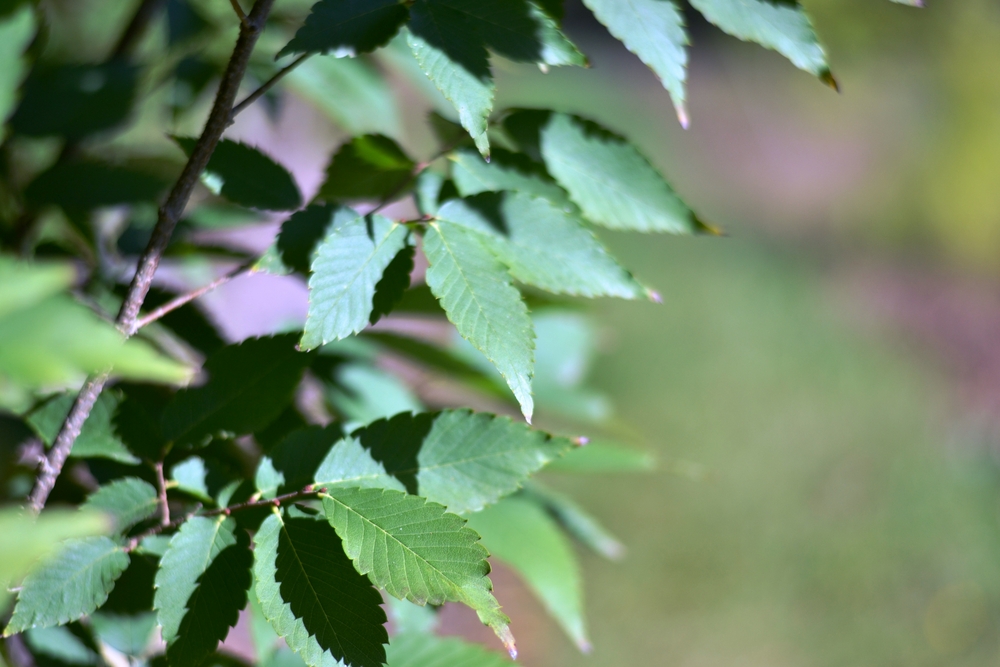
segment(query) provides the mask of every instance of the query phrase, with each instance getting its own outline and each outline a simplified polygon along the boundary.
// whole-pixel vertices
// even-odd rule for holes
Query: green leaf
[[[408,233],[407,228],[381,216],[375,215],[362,216],[350,210],[338,214],[327,235],[317,249],[309,284],[309,310],[300,345],[303,349],[312,349],[357,333],[367,326],[372,313],[375,291],[385,269],[407,243]]]
[[[476,234],[458,225],[444,221],[436,221],[427,226],[423,248],[429,264],[426,275],[426,281],[461,335],[468,340],[494,364],[507,382],[519,403],[526,418],[530,423],[533,411],[532,388],[534,332],[520,293],[513,285],[506,269],[481,242]]]
[[[167,647],[167,657],[171,665],[182,667],[197,665],[212,652],[238,620],[239,612],[246,606],[248,590],[252,582],[251,570],[253,558],[245,531],[238,529],[234,519],[220,515],[216,517],[193,517],[185,522],[171,540],[168,549],[161,559],[155,581],[156,591],[154,605]]]
[[[35,658],[35,664],[60,666],[67,665],[104,665],[103,661],[97,651],[97,647],[85,629],[76,624],[73,625],[34,629],[28,629],[24,634],[25,643]]]
[[[565,13],[565,9],[563,5],[563,0],[536,0],[535,4],[536,4],[548,15],[558,22],[563,20]]]
[[[128,566],[130,558],[123,547],[106,537],[93,537],[67,541],[58,552],[41,563],[24,579],[12,617],[4,632],[5,637],[28,629],[49,627],[73,621],[93,612],[106,600],[116,581]]]
[[[556,22],[534,3],[526,0],[433,0],[437,4],[450,8],[464,17],[468,25],[479,37],[488,49],[509,60],[555,66],[570,65],[583,66],[587,61],[560,31]]]
[[[224,347],[207,359],[204,369],[210,378],[203,386],[183,389],[164,410],[162,426],[163,434],[168,441],[199,442],[220,432],[243,434],[259,430],[276,418],[290,401],[306,367],[311,360],[311,356],[295,351],[296,333],[279,336],[249,339],[240,344]]]
[[[401,491],[407,490],[403,483],[394,476],[386,472],[384,464],[376,460],[356,436],[350,436],[339,441],[330,449],[315,473],[315,488],[348,487],[386,489]]]
[[[8,507],[0,511],[0,535],[17,536],[17,540],[9,539],[0,541],[0,605],[6,608],[8,585],[21,579],[35,561],[45,557],[58,548],[60,542],[72,538],[90,536],[109,531],[111,527],[106,516],[86,511],[47,510],[37,517],[27,514],[19,508]]]
[[[420,68],[458,112],[460,122],[473,139],[479,152],[489,156],[490,149],[487,135],[488,121],[493,105],[495,87],[485,46],[468,21],[461,13],[433,0],[417,0],[412,6],[407,41]]]
[[[286,169],[258,150],[245,144],[224,139],[217,146],[206,168],[203,178],[213,191],[234,203],[248,207],[269,210],[296,210],[302,203],[301,195],[295,181]],[[197,141],[193,138],[175,137],[173,138],[189,157]]]
[[[163,410],[173,397],[173,393],[168,388],[154,385],[122,384],[117,387],[124,391],[124,398],[118,405],[113,418],[113,427],[115,432],[130,452],[141,458],[151,461],[161,460],[167,443],[163,436],[161,427]],[[80,445],[74,443],[74,449]]]
[[[471,382],[484,391],[505,398],[509,396],[500,378],[500,383],[494,382],[494,369],[490,365],[488,374],[477,365],[448,350],[412,337],[377,331],[367,331],[362,334],[367,339],[374,341],[387,352],[408,358],[429,369],[462,381]]]
[[[543,123],[537,128],[538,148],[549,172],[568,192],[572,200],[590,221],[614,229],[648,232],[693,233],[700,230],[699,223],[690,209],[678,197],[656,169],[630,143],[594,124],[565,114],[554,113],[545,118],[529,113],[526,119]],[[505,121],[508,127],[518,122],[517,113]]]
[[[102,486],[88,497],[80,508],[104,512],[113,517],[117,531],[124,531],[156,514],[158,507],[158,496],[156,488],[143,480],[133,477],[126,477]]]
[[[483,194],[446,203],[436,215],[439,220],[451,222],[481,235],[484,244],[491,249],[508,268],[516,280],[555,293],[589,297],[610,296],[632,299],[644,297],[647,292],[633,277],[618,264],[593,234],[573,216],[555,207],[546,200],[519,193],[504,192]]]
[[[61,294],[41,302],[0,316],[0,386],[6,381],[33,387],[52,387],[82,381],[87,374],[112,370],[112,374],[118,377],[174,383],[189,379],[189,369],[161,354],[146,342],[136,338],[125,340],[112,324],[105,321],[89,309]],[[75,335],[67,336],[66,331],[72,331]]]
[[[119,404],[119,396],[112,390],[102,392],[86,420],[71,450],[71,456],[82,458],[105,458],[127,464],[137,464],[140,460],[131,454],[115,433],[112,419]],[[65,393],[52,398],[34,410],[28,417],[28,422],[48,446],[52,445],[75,399],[73,394]]]
[[[468,150],[458,150],[449,157],[453,160],[452,177],[460,194],[464,197],[484,192],[509,191],[521,192],[533,196],[545,198],[563,210],[575,208],[566,193],[545,171],[543,166],[530,160],[527,156],[497,148],[491,154],[490,162],[484,161],[480,155]]]
[[[682,126],[686,128],[688,124],[685,89],[686,68],[688,59],[685,47],[689,44],[684,25],[684,15],[673,0],[583,0],[585,4],[608,30],[658,75],[671,96]]]
[[[270,475],[272,483],[265,486],[269,491],[273,488],[275,494],[297,491],[312,483],[316,475],[316,471],[324,460],[334,443],[340,440],[343,434],[338,424],[334,423],[324,427],[314,425],[292,432],[270,451],[269,455],[263,458],[257,475],[261,477],[265,462],[271,467],[271,472],[263,472],[264,476]],[[262,485],[258,484],[258,490],[263,491]]]
[[[91,626],[101,642],[126,655],[137,658],[145,654],[150,644],[154,630],[157,624],[155,613],[150,612],[128,615],[110,614],[102,612],[97,612],[90,617]]]
[[[287,85],[299,96],[311,103],[350,135],[376,132],[391,136],[401,135],[401,125],[396,101],[392,90],[378,70],[362,58],[311,58],[293,70],[286,78]]]
[[[303,26],[297,31],[294,37],[278,54],[279,58],[285,54],[316,52],[329,53],[336,57],[355,56],[360,53],[370,52],[387,43],[398,31],[408,18],[408,8],[402,0],[321,0],[313,6]]]
[[[322,205],[312,204],[306,208],[295,213],[283,222],[275,244],[269,251],[275,253],[276,265],[259,269],[272,273],[287,274],[293,270],[307,275],[315,255],[316,246],[325,235],[328,228],[342,223],[345,215],[349,215],[345,210],[333,205]]]
[[[391,313],[393,309],[402,299],[406,291],[410,286],[410,276],[414,269],[415,246],[406,245],[400,250],[384,270],[382,277],[376,285],[372,305],[372,311],[368,322],[373,325],[383,317]]]
[[[320,189],[319,196],[328,200],[386,199],[404,194],[404,189],[414,178],[413,172],[416,165],[391,138],[380,135],[364,135],[355,137],[340,147],[326,171],[326,180]]]
[[[356,432],[333,448],[316,473],[316,486],[380,486],[386,474],[396,483],[383,488],[398,488],[440,504],[457,514],[476,512],[517,490],[528,477],[573,447],[566,438],[554,438],[506,418],[461,409],[427,414],[399,414],[390,419],[377,421]]]
[[[168,181],[159,176],[127,167],[91,160],[61,161],[34,179],[25,190],[25,197],[35,208],[48,204],[56,204],[69,211],[88,211],[100,207],[143,202],[156,202],[168,185]]]
[[[458,112],[460,123],[471,135],[479,151],[485,156],[490,155],[489,141],[486,134],[488,117],[492,109],[495,87],[489,65],[488,49],[513,61],[538,63],[543,66],[584,65],[587,61],[560,31],[556,22],[536,5],[525,0],[417,0],[412,7],[408,38],[413,53],[422,70]]]
[[[5,257],[0,259],[0,318],[21,308],[37,304],[69,287],[74,281],[76,272],[70,264],[50,262],[19,262]]]
[[[28,69],[28,65],[24,53],[34,37],[37,31],[34,8],[30,5],[20,7],[13,11],[0,17],[0,62],[4,63],[4,67],[0,69],[0,126],[5,125],[17,101],[17,92]],[[4,132],[0,129],[0,137],[4,136]]]
[[[404,633],[393,637],[387,650],[387,667],[509,667],[512,663],[503,655],[490,651],[479,645],[463,641],[456,638],[442,638],[428,634]]]
[[[727,33],[745,41],[752,41],[782,54],[797,67],[813,74],[836,87],[830,72],[825,53],[817,38],[808,15],[796,0],[783,0],[779,2],[768,0],[691,0],[691,5],[709,21]]]
[[[598,521],[571,498],[565,495],[551,490],[535,481],[530,481],[525,489],[524,497],[535,502],[551,514],[568,533],[596,553],[614,561],[621,560],[625,554],[625,546]]]
[[[335,667],[345,664],[351,667],[380,667],[385,661],[384,645],[389,640],[384,625],[386,617],[381,607],[382,597],[366,578],[359,574],[341,548],[335,531],[325,522],[303,518],[284,518],[277,511],[264,521],[255,537],[255,559],[256,593],[265,616],[276,632],[311,667]]]
[[[23,97],[10,122],[12,129],[19,134],[36,137],[59,135],[74,139],[114,127],[124,122],[130,113],[136,89],[139,68],[120,59],[103,64],[74,64],[42,65],[34,67],[23,87]]]
[[[349,488],[331,488],[322,498],[327,518],[343,541],[344,549],[360,572],[368,575],[375,584],[395,597],[419,604],[439,605],[449,601],[462,602],[475,610],[483,623],[490,626],[512,652],[513,638],[508,627],[509,619],[501,612],[499,604],[493,596],[486,551],[478,543],[478,535],[466,527],[462,518],[446,512],[444,507],[420,497],[392,490]]]
[[[361,425],[405,411],[421,411],[423,406],[407,385],[397,375],[367,363],[350,363],[342,366],[337,370],[335,385],[327,387],[326,396],[328,401],[346,421],[355,426]]]
[[[650,454],[609,442],[601,441],[590,441],[584,445],[573,448],[567,455],[553,462],[547,469],[553,472],[584,473],[593,473],[597,474],[647,472],[656,468],[655,460]]]
[[[469,517],[469,525],[483,536],[483,543],[495,557],[505,562],[517,572],[567,634],[583,652],[590,650],[583,610],[582,579],[579,567],[571,546],[553,520],[536,504],[521,498],[510,498]]]
[[[422,606],[392,597],[387,597],[385,602],[389,617],[395,629],[394,637],[387,653],[392,651],[392,644],[398,636],[416,633],[422,635],[432,635],[436,632],[439,622],[437,611],[434,607]]]
[[[208,487],[207,480],[208,471],[203,459],[192,456],[172,466],[170,470],[170,479],[176,483],[175,489],[195,497],[204,502],[211,502],[211,494]]]
[[[427,169],[420,173],[414,185],[414,198],[420,215],[434,215],[441,203],[457,196],[458,192],[453,182],[437,172]],[[481,160],[477,152],[476,157]]]

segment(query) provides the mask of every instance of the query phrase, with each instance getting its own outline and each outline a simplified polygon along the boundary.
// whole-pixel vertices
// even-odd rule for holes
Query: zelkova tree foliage
[[[586,57],[562,30],[562,0],[321,0],[311,6],[296,0],[178,0],[60,2],[0,0],[0,118],[3,128],[0,192],[0,409],[5,510],[0,510],[0,589],[5,658],[15,664],[100,664],[121,653],[137,663],[186,667],[242,662],[218,646],[245,613],[259,665],[458,667],[499,665],[507,656],[435,633],[437,607],[449,602],[467,605],[517,655],[510,621],[494,595],[488,556],[511,566],[577,646],[589,647],[576,543],[614,560],[623,545],[575,501],[530,478],[537,473],[586,474],[645,470],[646,457],[618,444],[585,438],[607,431],[608,400],[584,383],[594,336],[574,297],[660,298],[614,258],[600,240],[599,229],[680,234],[713,233],[628,139],[583,117],[545,109],[495,109],[491,56],[548,67],[588,65]],[[288,94],[307,100],[346,132],[315,198],[307,202],[288,170],[253,144],[223,137],[235,117],[252,104],[276,105]],[[193,300],[233,277],[250,271],[297,276],[309,287],[308,313],[302,329],[230,343]],[[584,0],[584,6],[662,79],[685,126],[687,36],[681,7],[671,0]],[[728,34],[777,50],[796,66],[836,86],[809,18],[795,0],[691,0],[691,7]],[[426,130],[438,147],[424,156],[408,153],[388,81],[405,80],[439,98]],[[281,219],[276,241],[258,257],[218,242],[211,231]],[[161,263],[189,276],[236,266],[192,293],[172,294],[153,278]],[[450,322],[455,335],[427,334],[416,322]],[[532,429],[536,407],[542,422],[573,438]],[[464,402],[493,406],[507,417],[464,409]],[[420,393],[431,379],[448,392]]]

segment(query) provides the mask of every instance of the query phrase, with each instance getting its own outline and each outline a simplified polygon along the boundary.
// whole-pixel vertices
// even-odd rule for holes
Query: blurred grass
[[[596,380],[613,394],[623,419],[639,427],[662,459],[684,458],[706,465],[710,477],[701,483],[662,474],[605,480],[558,478],[559,487],[576,495],[623,538],[631,553],[621,566],[586,557],[588,607],[596,652],[584,659],[562,642],[538,665],[995,665],[1000,647],[1000,532],[997,521],[999,478],[994,463],[974,450],[946,449],[942,413],[948,397],[942,385],[886,343],[855,335],[829,310],[820,276],[803,262],[742,240],[656,238],[615,240],[622,257],[665,295],[663,306],[603,301],[598,313],[615,338],[613,349],[601,360]]]

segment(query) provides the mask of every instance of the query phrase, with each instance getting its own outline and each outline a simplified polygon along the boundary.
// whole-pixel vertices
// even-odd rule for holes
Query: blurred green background
[[[994,293],[1000,229],[1000,4],[985,0],[934,3],[920,11],[868,0],[809,2],[843,92],[836,94],[771,53],[724,37],[696,22],[690,74],[691,130],[681,131],[666,94],[651,73],[570,6],[567,29],[593,60],[592,71],[539,72],[499,62],[501,103],[552,106],[593,116],[640,143],[693,206],[730,234],[727,239],[610,238],[615,250],[638,275],[663,293],[664,305],[603,302],[595,312],[606,338],[595,381],[613,396],[621,420],[665,462],[689,462],[695,478],[662,472],[640,477],[548,479],[576,496],[625,540],[630,555],[618,565],[584,555],[594,653],[581,657],[533,605],[515,594],[515,632],[528,633],[527,665],[833,666],[838,665],[993,665],[1000,659],[1000,471],[994,458],[989,390],[968,381],[989,351],[954,349],[973,337],[959,322],[991,323],[982,301],[962,295]],[[944,290],[966,309],[953,318],[920,310]]]

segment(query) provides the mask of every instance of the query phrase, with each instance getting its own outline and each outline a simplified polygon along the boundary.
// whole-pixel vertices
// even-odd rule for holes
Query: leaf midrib
[[[485,321],[489,330],[494,338],[501,338],[500,333],[493,323],[490,317],[486,315],[486,311],[482,305],[466,273],[451,246],[448,242],[438,223],[430,223],[435,230],[443,246],[447,252],[464,283],[468,293],[478,309],[480,315]],[[492,357],[496,356],[485,350],[480,350],[487,356],[488,360],[499,368],[500,364]],[[501,369],[501,374],[506,378],[508,374]],[[483,249],[488,253],[490,251]],[[504,285],[510,285],[505,282]]]
[[[338,633],[330,618],[318,593],[314,587],[310,578],[307,574],[306,570],[293,541],[287,530],[285,522],[279,513],[275,511],[282,530],[284,532],[303,578],[312,594],[317,606],[321,611],[327,627],[332,633],[334,639],[337,643],[338,648],[341,655],[347,655],[342,644]],[[300,623],[305,627],[304,621],[296,616],[296,621]],[[277,561],[277,541],[275,547],[275,565]],[[316,633],[309,633],[314,639]],[[280,594],[280,583],[279,585],[279,596]]]
[[[320,497],[329,498],[347,511],[358,517],[362,521],[397,544],[401,548],[440,576],[455,588],[460,594],[464,593],[463,586],[448,576],[438,568],[433,565],[424,557],[416,553],[414,550],[394,536],[388,531],[377,524],[343,501],[330,494],[324,494]],[[421,508],[426,508],[426,502]],[[453,531],[457,534],[458,531]]]

